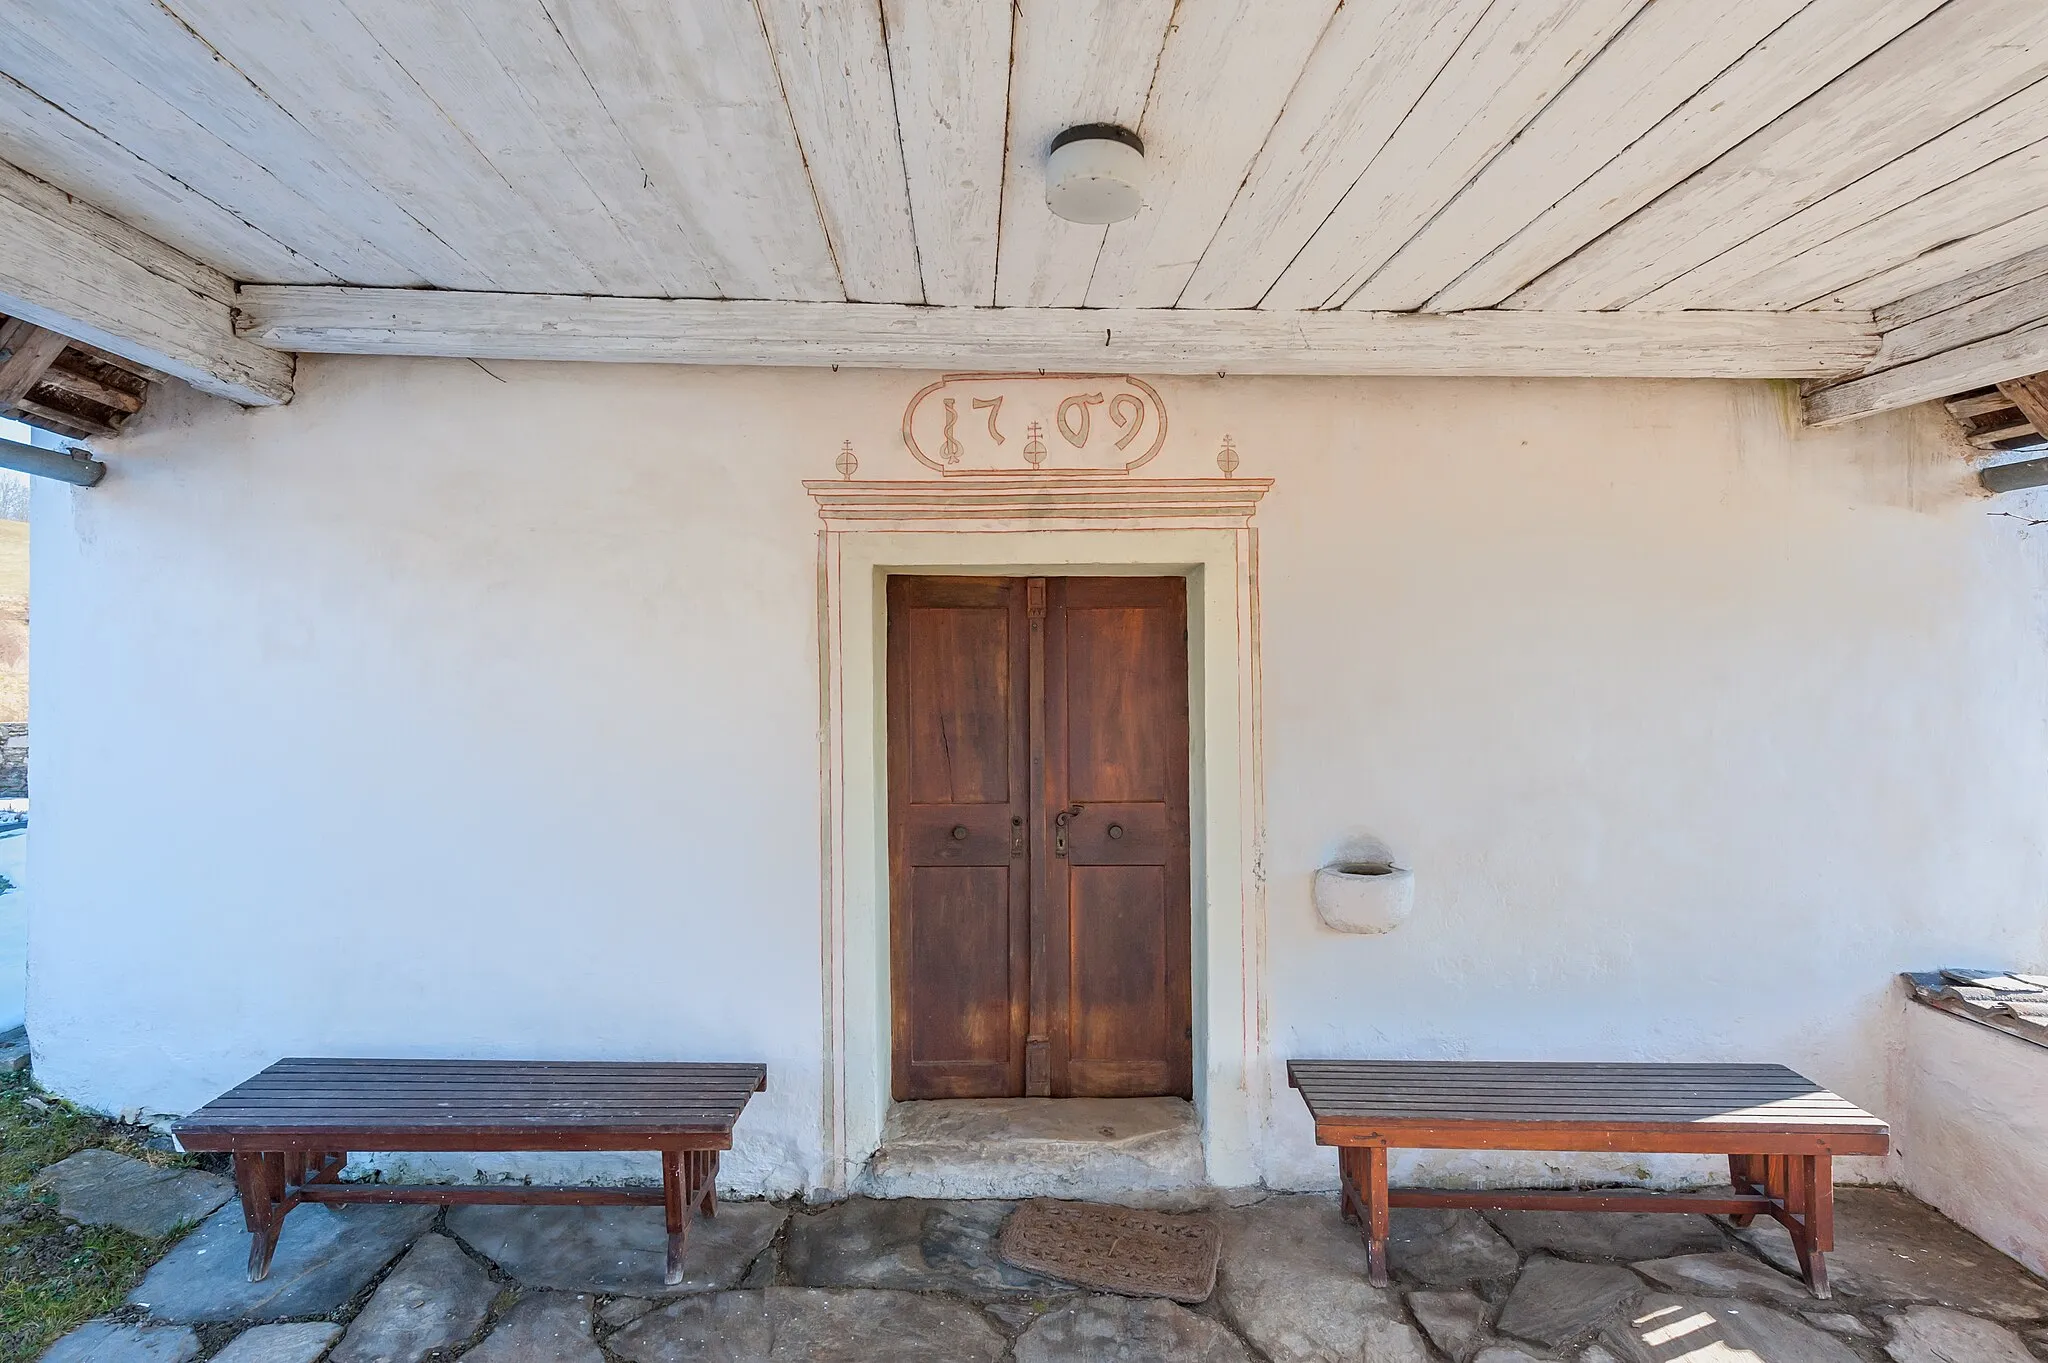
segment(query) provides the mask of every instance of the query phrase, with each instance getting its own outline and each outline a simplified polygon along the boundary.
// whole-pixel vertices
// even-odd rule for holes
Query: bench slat
[[[463,1134],[495,1145],[550,1136],[549,1146],[627,1136],[638,1142],[661,1135],[726,1137],[752,1094],[765,1086],[765,1067],[757,1064],[656,1062],[441,1060],[294,1057],[282,1060],[177,1123],[174,1130],[189,1148],[218,1148],[260,1137],[355,1138],[346,1149],[369,1137],[379,1143],[371,1148],[412,1149],[406,1142],[431,1138],[438,1145]]]
[[[1693,1125],[1783,1129],[1790,1132],[1828,1130],[1884,1131],[1883,1121],[1781,1065],[1616,1065],[1599,1063],[1418,1061],[1411,1062],[1306,1060],[1290,1062],[1289,1075],[1317,1122],[1350,1125],[1377,1120],[1398,1123],[1576,1126]],[[1627,1075],[1628,1083],[1616,1085],[1616,1075]]]

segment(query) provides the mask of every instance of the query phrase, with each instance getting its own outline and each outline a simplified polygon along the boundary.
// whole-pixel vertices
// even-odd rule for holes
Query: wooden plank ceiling
[[[0,0],[0,156],[240,281],[611,295],[1109,308],[1423,309],[1870,309],[2048,243],[2048,34],[2039,0],[1318,0],[1027,0],[1009,7],[944,0],[97,0]],[[1122,121],[1142,133],[1155,178],[1144,213],[1106,229],[1061,222],[1043,205],[1042,162],[1052,133],[1080,121]]]
[[[2010,339],[2043,320],[2041,273],[2013,263],[2048,258],[2048,30],[2041,0],[1019,0],[102,0],[0,0],[0,158],[240,284],[990,308],[1378,313],[1807,312],[1844,315],[1885,338],[1878,379],[1832,402],[1823,419],[1998,382],[2029,348]],[[1042,168],[1051,136],[1070,124],[1107,121],[1139,131],[1152,178],[1142,213],[1108,228],[1068,224],[1045,209]],[[2001,358],[1922,372],[1935,339],[1962,336]]]

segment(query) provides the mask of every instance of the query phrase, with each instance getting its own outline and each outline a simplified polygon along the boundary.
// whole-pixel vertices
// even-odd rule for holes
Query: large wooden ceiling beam
[[[1826,426],[2003,382],[2048,369],[2048,318],[2030,327],[1963,345],[1929,357],[1810,392],[1805,399],[1805,419],[1810,426]]]
[[[247,339],[282,349],[330,353],[730,365],[879,367],[913,369],[1013,369],[1298,375],[1471,375],[1537,377],[1814,377],[1856,372],[1875,354],[1877,334],[1864,314],[1474,312],[1448,315],[1165,309],[979,309],[868,304],[644,299],[298,286],[245,286],[238,295],[238,329]]]
[[[0,164],[0,312],[92,345],[245,405],[273,405],[290,400],[293,368],[292,358],[236,337],[232,319],[233,285],[226,277],[11,166]]]

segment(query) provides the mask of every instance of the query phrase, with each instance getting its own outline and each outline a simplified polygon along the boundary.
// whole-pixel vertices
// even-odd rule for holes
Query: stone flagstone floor
[[[292,1212],[268,1280],[245,1281],[246,1239],[236,1204],[221,1206],[152,1269],[123,1312],[80,1328],[45,1354],[46,1363],[413,1363],[460,1358],[469,1363],[1317,1363],[1530,1363],[2037,1363],[2048,1358],[2048,1287],[1921,1204],[1895,1191],[1850,1189],[1841,1193],[1835,1299],[1817,1302],[1788,1273],[1790,1243],[1776,1226],[1739,1232],[1706,1217],[1592,1214],[1395,1212],[1391,1289],[1366,1283],[1362,1245],[1326,1195],[1279,1196],[1218,1212],[1225,1244],[1216,1293],[1198,1308],[1090,1293],[1001,1264],[992,1244],[1013,1202],[855,1200],[817,1208],[731,1202],[693,1231],[686,1283],[663,1288],[661,1215],[655,1209],[303,1207]],[[198,1206],[211,1193],[144,1180],[136,1195]],[[77,1194],[80,1215],[118,1215],[109,1198]]]

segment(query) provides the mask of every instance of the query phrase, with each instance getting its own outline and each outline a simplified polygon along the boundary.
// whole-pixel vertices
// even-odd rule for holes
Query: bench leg
[[[664,1284],[670,1286],[680,1285],[684,1279],[684,1261],[692,1200],[689,1175],[694,1169],[696,1151],[663,1150],[661,1154],[667,1238]]]
[[[287,1196],[287,1155],[281,1152],[235,1152],[233,1164],[236,1184],[240,1193],[246,1226],[251,1236],[247,1275],[250,1281],[261,1281],[267,1276],[285,1217],[293,1203]]]
[[[707,1219],[716,1219],[716,1177],[720,1153],[714,1149],[692,1152],[696,1162],[691,1172],[691,1188],[695,1197],[694,1209],[697,1213]]]
[[[1367,1247],[1369,1280],[1377,1287],[1388,1287],[1387,1241],[1390,1224],[1388,1184],[1388,1148],[1380,1146],[1340,1147],[1340,1204],[1347,1220],[1361,1223]]]
[[[1759,1191],[1758,1183],[1759,1175],[1755,1167],[1756,1156],[1730,1154],[1728,1158],[1731,1183],[1736,1193],[1743,1194]],[[1744,1228],[1752,1224],[1755,1218],[1755,1212],[1729,1217],[1730,1224],[1737,1228]]]
[[[1826,1299],[1831,1296],[1827,1275],[1825,1254],[1834,1248],[1833,1221],[1832,1158],[1828,1155],[1799,1157],[1794,1179],[1796,1206],[1788,1204],[1788,1211],[1799,1213],[1797,1226],[1790,1226],[1805,1281],[1816,1298]]]

